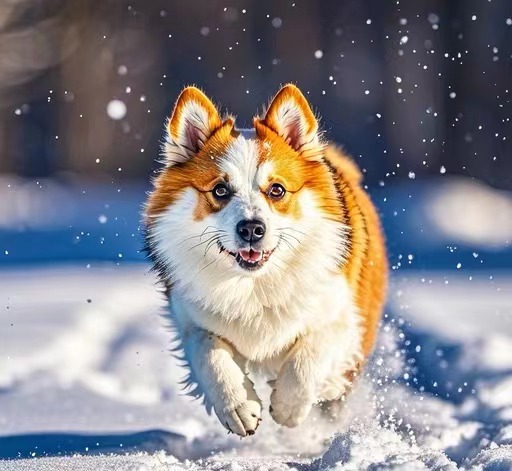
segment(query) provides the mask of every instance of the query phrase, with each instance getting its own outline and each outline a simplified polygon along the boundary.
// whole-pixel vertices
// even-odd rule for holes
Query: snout
[[[223,247],[221,243],[217,242],[220,247],[220,252],[226,252],[233,257],[239,266],[246,271],[255,271],[263,267],[276,248],[269,249],[264,247],[265,242],[264,238],[267,231],[265,223],[259,219],[243,219],[238,222],[235,227],[237,248],[233,250],[228,249]]]
[[[264,222],[260,220],[242,220],[237,223],[236,228],[236,232],[240,239],[251,244],[253,244],[261,240],[264,236],[266,231],[266,227]]]

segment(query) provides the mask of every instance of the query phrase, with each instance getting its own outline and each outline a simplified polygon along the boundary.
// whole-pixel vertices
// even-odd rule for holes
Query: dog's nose
[[[243,220],[237,223],[236,229],[237,233],[244,241],[252,243],[256,242],[262,239],[265,235],[266,227],[262,220]]]

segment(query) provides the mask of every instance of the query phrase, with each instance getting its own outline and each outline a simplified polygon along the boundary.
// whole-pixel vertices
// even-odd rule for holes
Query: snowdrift
[[[227,435],[213,417],[207,417],[202,406],[180,393],[178,382],[184,373],[170,355],[169,337],[159,311],[164,304],[144,263],[131,265],[58,266],[36,269],[16,268],[0,271],[0,348],[0,470],[139,470],[224,469],[228,470],[275,469],[317,470],[334,468],[348,470],[373,469],[474,469],[491,470],[512,469],[512,323],[508,317],[512,303],[512,275],[506,273],[478,274],[397,271],[392,282],[390,299],[378,347],[358,387],[338,413],[336,420],[329,420],[319,409],[298,429],[278,428],[266,414],[257,435],[243,441]]]

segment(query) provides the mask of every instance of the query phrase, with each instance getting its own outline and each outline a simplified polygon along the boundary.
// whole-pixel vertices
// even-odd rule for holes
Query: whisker
[[[301,241],[295,236],[291,234],[283,234],[283,232],[280,233],[287,236],[285,237],[290,237],[297,241],[300,245],[303,245]]]
[[[294,251],[294,252],[299,253],[299,251],[287,240],[283,234],[280,234],[279,237],[280,241],[281,240],[288,245],[288,247]]]
[[[286,230],[290,230],[301,233],[302,235],[306,235],[306,233],[297,229],[290,227],[285,227],[281,228],[277,228],[277,230],[283,231]]]
[[[207,235],[222,232],[222,233],[226,233],[227,231],[219,229],[214,226],[209,225],[205,228],[201,234],[195,235],[184,239],[180,242],[177,244],[179,245],[186,241],[191,239],[194,238],[202,237],[203,235]],[[208,231],[211,227],[214,231]]]
[[[218,236],[213,240],[208,243],[205,249],[203,257],[204,256],[205,258],[208,252],[211,248],[213,246],[218,242],[221,241],[223,236],[221,235],[222,236]],[[224,237],[226,237],[225,235]]]
[[[201,234],[188,237],[179,242],[178,245],[180,245],[185,242],[192,239],[197,238],[208,235],[217,234],[220,232],[216,230],[215,231],[211,231],[207,232]]]
[[[189,252],[195,248],[196,248],[202,245],[206,244],[217,237],[220,237],[216,235],[215,235],[213,236],[212,236],[206,240],[194,245],[194,246],[191,247],[186,251]]]
[[[211,225],[207,226],[204,230],[203,233],[207,231],[208,229],[213,228],[213,229],[218,231],[221,232],[228,232],[224,230],[223,230]]]
[[[211,247],[212,245],[216,244],[219,239],[218,235],[217,237],[214,238],[210,240],[208,244],[206,244],[206,245],[203,256],[205,257],[207,253]]]

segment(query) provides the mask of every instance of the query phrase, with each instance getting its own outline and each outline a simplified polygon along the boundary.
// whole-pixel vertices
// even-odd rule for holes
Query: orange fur
[[[166,210],[182,193],[186,188],[194,188],[200,197],[195,212],[195,218],[200,219],[213,212],[219,211],[222,207],[221,203],[213,198],[209,191],[213,188],[221,176],[218,167],[218,161],[235,137],[233,130],[233,121],[229,118],[210,138],[199,152],[188,161],[175,167],[165,168],[154,181],[154,190],[149,197],[146,210],[149,224],[152,217],[157,215]]]
[[[301,216],[300,206],[296,204],[294,195],[306,189],[313,191],[317,196],[319,208],[329,217],[340,221],[341,209],[340,203],[336,196],[336,190],[329,171],[325,164],[319,160],[307,160],[298,152],[293,149],[263,121],[255,119],[254,123],[257,134],[261,140],[260,149],[260,161],[271,161],[275,172],[270,177],[270,181],[283,182],[287,192],[286,196],[281,200],[270,202],[277,211],[291,215],[297,218]]]
[[[386,294],[387,264],[384,239],[375,207],[361,185],[362,176],[356,164],[337,148],[316,143],[302,149],[293,147],[295,136],[286,140],[280,134],[278,115],[279,107],[290,99],[300,108],[304,132],[308,135],[316,135],[318,124],[305,98],[295,86],[287,85],[275,97],[263,119],[255,118],[254,125],[259,141],[259,162],[272,161],[274,173],[269,177],[268,186],[262,185],[261,192],[266,193],[269,184],[276,182],[282,183],[287,190],[286,197],[277,201],[267,199],[276,211],[300,218],[302,214],[295,195],[306,188],[313,191],[326,217],[342,222],[350,228],[347,234],[349,241],[345,262],[340,268],[346,276],[355,294],[355,301],[363,321],[364,334],[362,350],[366,356],[372,351]],[[188,188],[194,188],[199,196],[194,215],[197,220],[222,209],[222,203],[214,199],[209,191],[222,177],[217,164],[238,134],[231,118],[222,123],[215,106],[196,88],[186,88],[179,97],[168,126],[169,134],[176,139],[181,123],[183,106],[189,100],[196,101],[207,109],[209,118],[208,125],[212,134],[196,154],[187,161],[176,166],[164,169],[154,182],[155,188],[148,200],[146,211],[149,225],[152,217],[161,213],[167,208]]]
[[[308,148],[303,152],[291,152],[292,148],[283,149],[284,142],[279,136],[278,110],[287,100],[291,100],[300,110],[305,134],[310,135],[317,133],[318,125],[314,115],[300,90],[291,83],[281,89],[273,100],[263,121],[255,119],[254,124],[259,136],[271,144],[283,173],[297,172],[322,201],[321,208],[330,217],[343,221],[350,229],[348,235],[350,242],[344,265],[340,267],[347,278],[355,294],[355,302],[359,309],[364,328],[363,349],[365,357],[370,353],[373,347],[386,295],[387,285],[387,262],[384,238],[376,210],[368,195],[361,186],[362,175],[356,164],[340,150],[333,146],[324,147],[320,144]],[[334,181],[338,191],[338,195],[333,194],[331,175],[326,179],[319,167],[326,167],[324,162],[316,166],[319,155],[323,157],[333,171]]]
[[[335,170],[335,176],[341,194],[346,215],[346,224],[351,228],[348,236],[350,240],[349,251],[342,269],[355,293],[356,303],[359,308],[364,327],[363,350],[366,357],[370,353],[373,347],[386,295],[388,269],[384,239],[376,209],[367,194],[360,185],[361,174],[354,163],[337,148],[330,146],[325,150],[325,158]]]
[[[168,123],[168,132],[173,138],[177,138],[179,131],[179,126],[181,125],[183,116],[182,115],[184,107],[187,102],[196,102],[203,106],[207,110],[209,119],[208,124],[209,129],[214,130],[221,126],[222,122],[217,110],[213,104],[200,90],[195,87],[186,87],[181,93],[175,105],[171,118]]]
[[[264,122],[268,127],[278,134],[280,134],[280,125],[278,119],[279,109],[288,102],[291,101],[301,110],[301,116],[303,119],[304,133],[308,135],[316,133],[318,126],[317,121],[306,99],[297,87],[292,84],[284,85],[272,101],[267,111]]]

